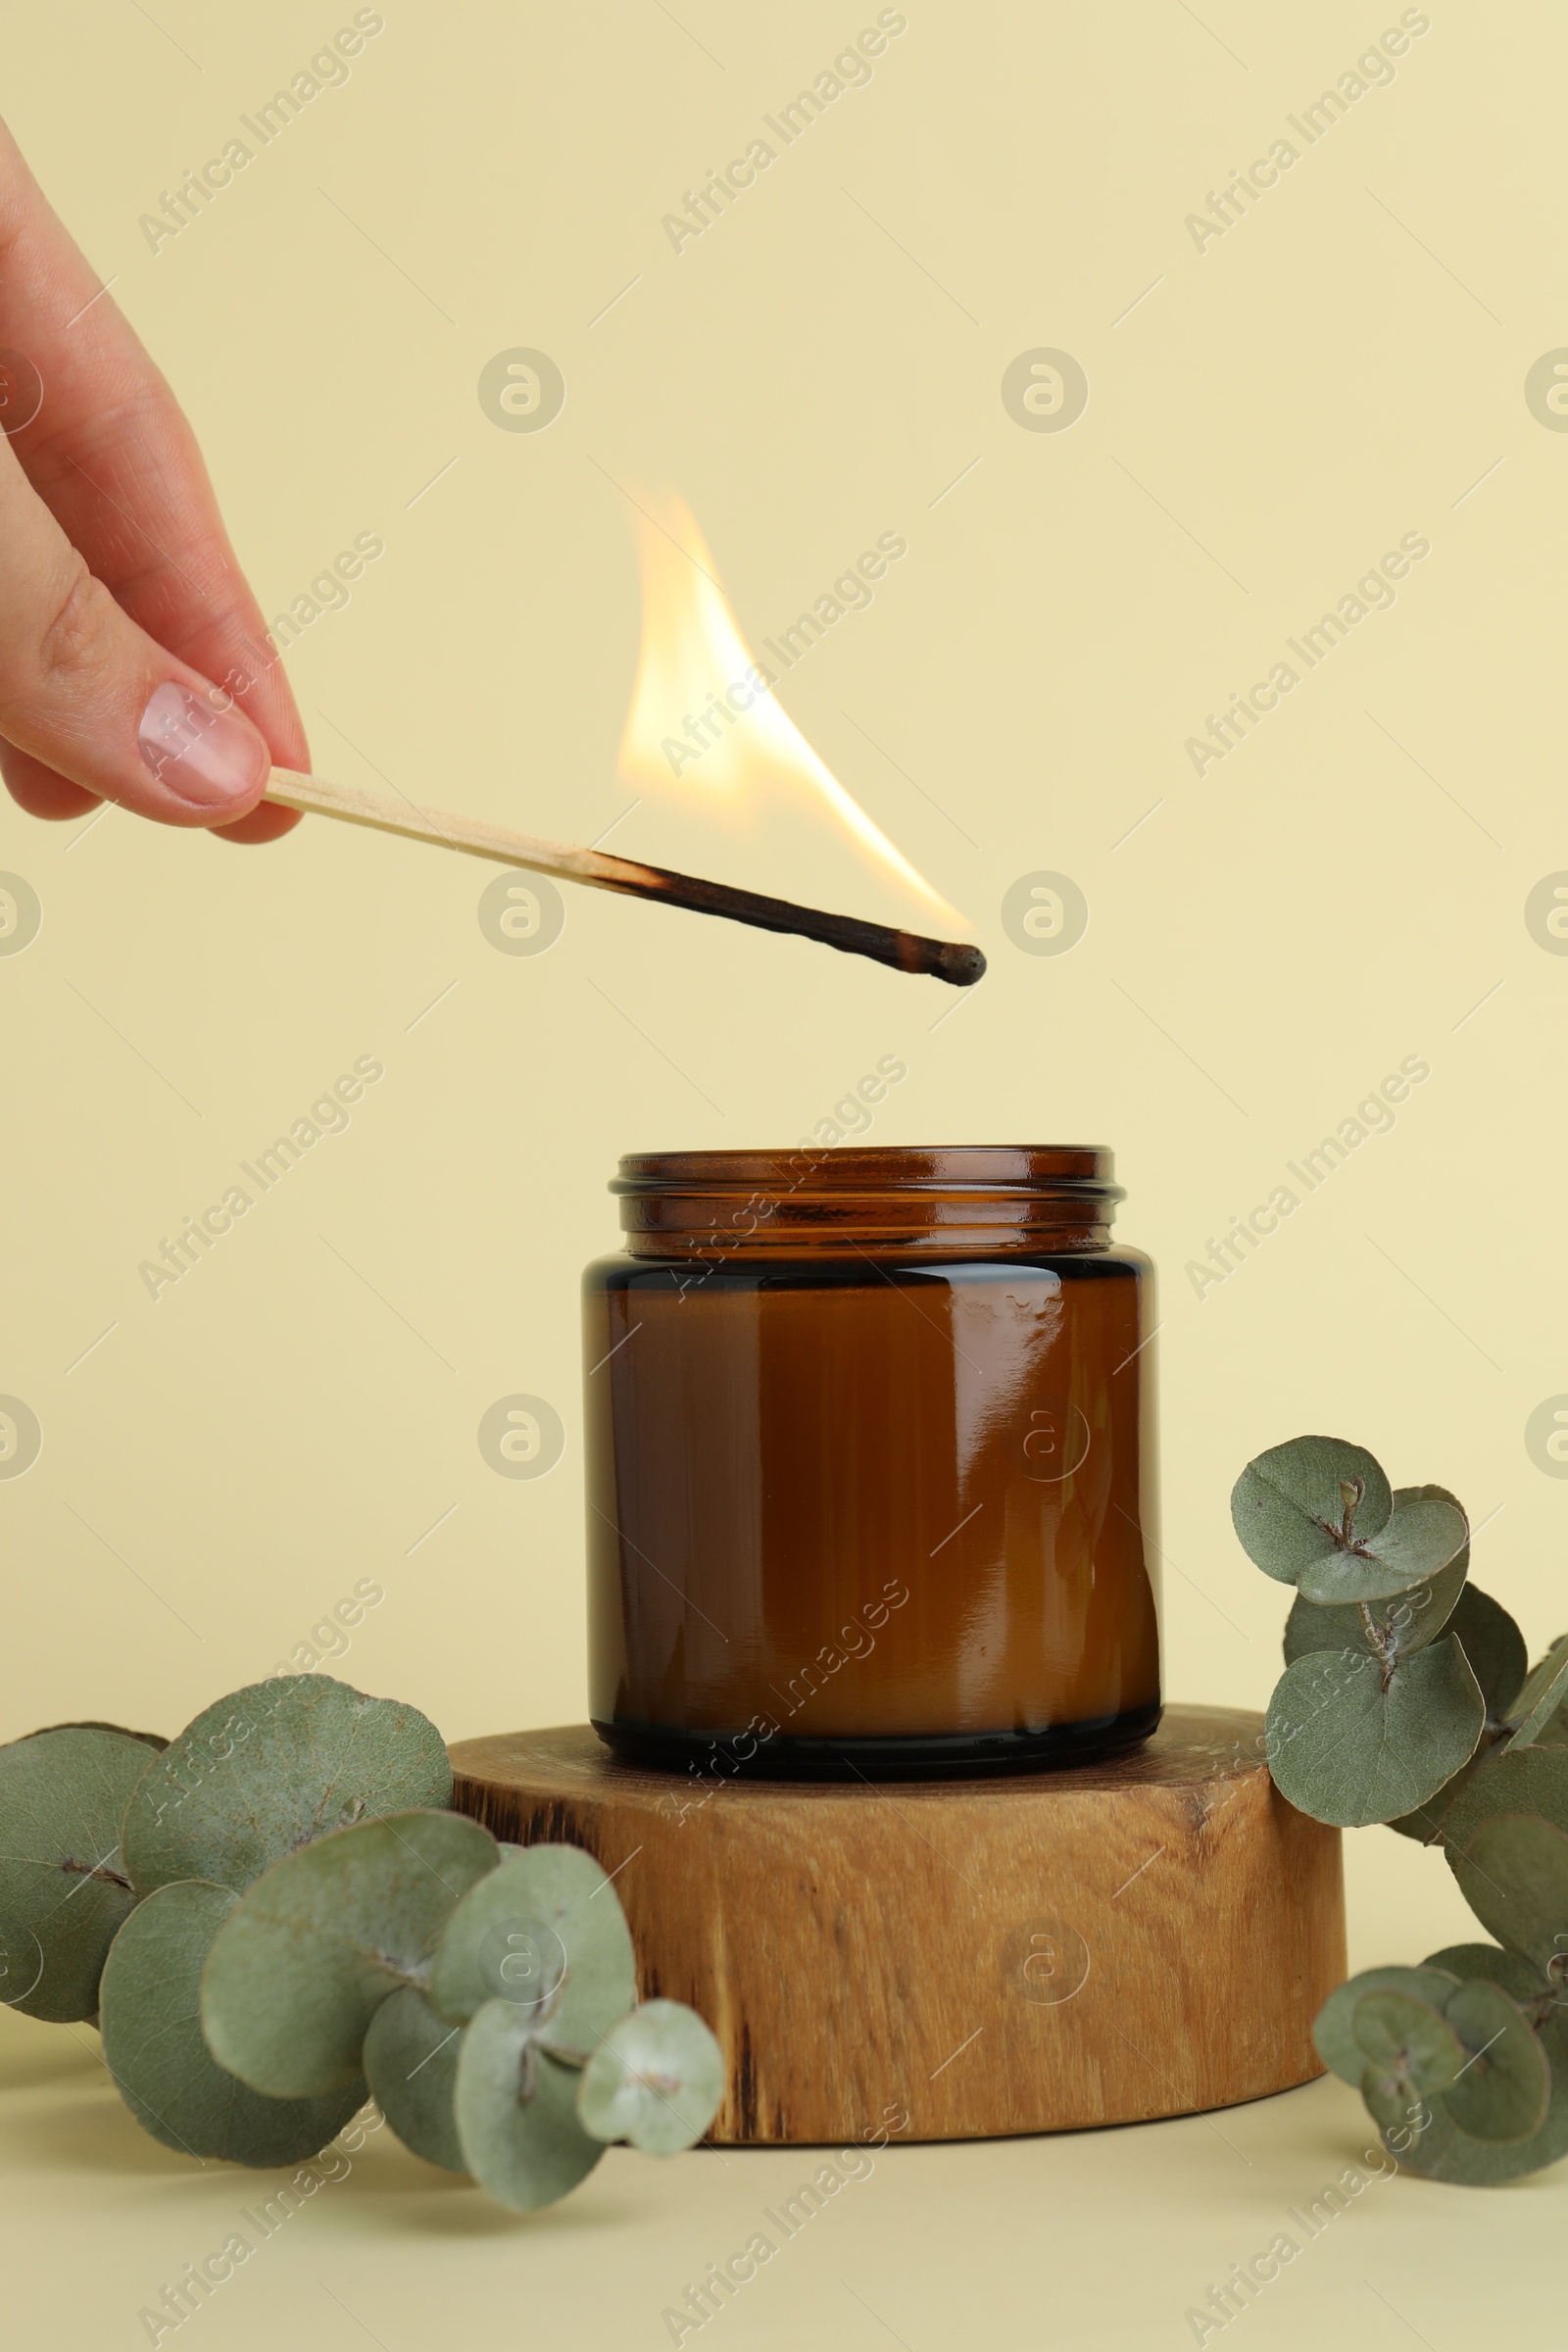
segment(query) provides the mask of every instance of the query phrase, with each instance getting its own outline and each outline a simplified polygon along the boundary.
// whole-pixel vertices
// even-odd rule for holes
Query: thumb
[[[225,694],[163,649],[122,611],[32,490],[10,446],[0,445],[0,736],[64,777],[135,812],[177,826],[226,825],[247,812],[263,795],[271,764],[267,744]]]

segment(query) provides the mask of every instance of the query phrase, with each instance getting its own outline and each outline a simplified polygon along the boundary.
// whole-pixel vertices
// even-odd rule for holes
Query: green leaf
[[[1517,2144],[1536,2137],[1545,2118],[1551,2084],[1549,2066],[1540,2040],[1514,2001],[1494,1982],[1480,1980],[1461,1985],[1446,2004],[1445,2019],[1460,2036],[1469,2055],[1444,2096],[1444,2104],[1451,2121],[1472,2137],[1502,2144]]]
[[[383,2001],[374,2013],[364,2045],[365,2070],[371,2095],[398,2137],[416,2154],[452,2172],[466,2171],[457,2130],[453,2097],[463,2030],[439,2016],[419,1988],[404,1984]]]
[[[1528,1655],[1523,1636],[1511,1615],[1488,1593],[1467,1584],[1446,1629],[1460,1640],[1483,1690],[1489,1721],[1500,1723],[1507,1719],[1527,1672]]]
[[[122,1861],[121,1825],[131,1794],[150,1762],[149,1748],[132,1735],[85,1726],[65,1726],[37,1733],[0,1748],[0,1999],[38,2019],[63,2023],[90,2017],[97,2008],[100,1976],[111,1942],[136,1900]]]
[[[1513,1702],[1518,1726],[1512,1744],[1517,1750],[1536,1744],[1552,1724],[1568,1694],[1568,1635],[1557,1640],[1546,1656],[1531,1673]]]
[[[1429,2107],[1430,2126],[1401,2149],[1385,2139],[1406,2168],[1425,2177],[1474,2185],[1497,2184],[1540,2169],[1568,2153],[1568,2011],[1559,2006],[1547,1977],[1524,1957],[1491,1945],[1472,1943],[1448,1947],[1432,1955],[1425,1967],[1449,1972],[1465,1981],[1483,1978],[1496,1984],[1529,2013],[1541,2015],[1540,2037],[1551,2074],[1552,2085],[1545,2119],[1534,2138],[1514,2146],[1477,2140],[1460,2132],[1438,2102]]]
[[[1298,1580],[1301,1595],[1316,1604],[1341,1604],[1387,1599],[1429,1582],[1457,1559],[1468,1544],[1468,1524],[1461,1508],[1453,1501],[1425,1494],[1396,1504],[1381,1533],[1348,1548],[1338,1546],[1304,1565]]]
[[[684,2004],[657,1998],[638,2007],[612,2028],[590,2059],[578,2084],[577,2111],[584,2128],[599,2141],[624,2140],[652,2156],[671,2155],[692,2146],[704,2135],[715,2115],[725,2080],[720,2046],[705,2022]]]
[[[1499,1985],[1516,2001],[1526,2005],[1551,1995],[1553,1989],[1546,1975],[1523,1956],[1491,1944],[1469,1943],[1448,1947],[1431,1956],[1423,1965],[1426,1970],[1447,1972],[1460,1981],[1482,1979]]]
[[[1458,1972],[1448,1973],[1439,1959],[1418,1968],[1389,1965],[1362,1972],[1338,1987],[1326,2000],[1313,2025],[1312,2037],[1319,2054],[1333,2073],[1353,2085],[1360,2086],[1369,2060],[1354,2036],[1354,2013],[1359,2000],[1371,1993],[1390,1990],[1405,1993],[1440,2012],[1461,1980]]]
[[[1444,1827],[1447,1859],[1472,1909],[1498,1941],[1545,1966],[1562,1947],[1552,1941],[1558,1931],[1568,1931],[1568,1919],[1554,1916],[1561,1898],[1563,1845],[1527,1828],[1512,1830],[1507,1823],[1534,1819],[1568,1839],[1568,1749],[1539,1744],[1527,1748],[1507,1747],[1487,1762],[1455,1798]]]
[[[598,1863],[581,1848],[540,1843],[510,1855],[465,1898],[445,1928],[431,1972],[430,1996],[436,2007],[453,2022],[466,2022],[488,2000],[507,2000],[548,2046],[582,2061],[636,2000],[635,1961],[631,1938],[612,1886]]]
[[[213,1940],[237,1900],[232,1890],[199,1882],[176,1882],[163,1887],[137,1906],[117,1935],[102,1978],[101,2028],[105,2061],[128,2108],[147,2132],[166,2145],[197,2158],[221,2158],[260,2168],[298,2162],[321,2149],[353,2116],[365,2097],[365,2084],[358,2080],[328,2096],[300,2100],[267,2098],[216,2064],[202,2035],[199,1980]]]
[[[1457,2031],[1437,2008],[1407,1992],[1387,1988],[1364,1994],[1355,2004],[1351,2027],[1369,2074],[1395,2085],[1407,2085],[1417,2096],[1428,2096],[1447,2088],[1458,2075],[1467,2055]]]
[[[1407,1814],[1394,1818],[1386,1826],[1424,1844],[1435,1846],[1444,1842],[1447,1813],[1458,1793],[1496,1751],[1508,1737],[1501,1727],[1489,1723],[1473,1755],[1430,1799]]]
[[[393,1701],[371,1698],[327,1676],[281,1677],[235,1691],[201,1713],[149,1769],[128,1812],[123,1832],[126,1866],[139,1893],[180,1878],[202,1878],[242,1891],[271,1864],[328,1831],[396,1811],[450,1804],[451,1770],[439,1733],[418,1710]]]
[[[1469,1830],[1457,1849],[1450,1831],[1446,1850],[1462,1892],[1482,1924],[1511,1950],[1525,1954],[1543,1968],[1568,1952],[1568,1835],[1532,1813],[1492,1813]]]
[[[1289,1668],[1271,1697],[1266,1719],[1266,1750],[1271,1774],[1287,1800],[1311,1817],[1340,1826],[1363,1826],[1404,1815],[1436,1794],[1475,1750],[1485,1720],[1480,1690],[1458,1642],[1446,1636],[1394,1668],[1386,1690],[1377,1658],[1344,1654],[1303,1656]]]
[[[315,2095],[344,2085],[360,2074],[366,2034],[378,2006],[403,1984],[427,1984],[430,1961],[443,1929],[465,1892],[497,1865],[496,1843],[477,1823],[454,1813],[414,1811],[332,1833],[279,1861],[248,1889],[219,1934],[202,1982],[202,2017],[210,2047],[222,2066],[273,2096]]]
[[[1514,1812],[1535,1813],[1568,1834],[1568,1755],[1557,1749],[1539,1744],[1522,1750],[1509,1745],[1491,1758],[1455,1803],[1449,1829],[1462,1844],[1472,1828],[1490,1813]]]
[[[1527,2141],[1511,2145],[1479,2140],[1460,2131],[1446,2112],[1446,2101],[1436,2100],[1426,2105],[1425,2128],[1384,2134],[1385,2143],[1405,2168],[1426,2178],[1462,2184],[1494,2186],[1538,2171],[1568,2154],[1568,2012],[1557,2010],[1541,2027],[1541,2039],[1551,2072],[1551,2090],[1545,2118],[1538,2132]]]
[[[110,1732],[138,1741],[157,1752],[162,1752],[171,1743],[164,1736],[130,1729],[114,1723],[96,1719],[76,1719],[60,1724],[42,1727],[22,1737],[34,1738],[43,1736],[45,1732],[64,1730],[86,1730]]]
[[[1393,1497],[1380,1464],[1363,1448],[1332,1438],[1302,1437],[1271,1449],[1250,1462],[1232,1491],[1231,1509],[1236,1534],[1252,1561],[1275,1580],[1293,1584],[1315,1562],[1337,1555],[1342,1547],[1335,1531],[1342,1528],[1348,1497],[1342,1490],[1359,1485],[1362,1493],[1352,1503],[1352,1531],[1361,1540],[1380,1534],[1390,1516]]]
[[[552,2203],[577,2185],[603,2155],[605,2145],[582,2130],[575,2106],[576,2072],[539,2048],[526,2008],[510,1999],[495,1999],[479,2008],[463,2036],[457,2072],[455,2110],[466,2168],[492,2196],[514,2209],[533,2210]]]

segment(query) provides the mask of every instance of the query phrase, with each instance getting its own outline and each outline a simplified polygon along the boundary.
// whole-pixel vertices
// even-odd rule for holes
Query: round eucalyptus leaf
[[[1493,1756],[1455,1803],[1449,1829],[1462,1845],[1476,1824],[1491,1813],[1536,1813],[1559,1830],[1568,1830],[1568,1755],[1559,1747],[1509,1747]]]
[[[451,1775],[444,1744],[434,1726],[411,1705],[368,1696],[327,1676],[281,1677],[235,1691],[204,1711],[175,1739],[148,1772],[124,1820],[125,1863],[139,1893],[175,1879],[199,1877],[242,1891],[275,1861],[330,1831],[387,1813],[450,1804]]]
[[[379,2005],[403,1984],[427,1984],[431,1957],[448,1919],[468,1888],[497,1865],[496,1843],[476,1822],[453,1813],[413,1811],[331,1833],[277,1862],[245,1892],[219,1934],[202,1980],[202,2017],[209,2043],[219,2061],[254,2087],[276,2096],[317,2095],[345,2085],[360,2074],[366,2034]]]
[[[157,1752],[162,1752],[171,1743],[164,1736],[135,1730],[110,1722],[96,1719],[76,1719],[60,1724],[42,1727],[22,1737],[36,1738],[49,1731],[66,1730],[86,1730],[112,1732],[136,1740]]]
[[[1232,1493],[1231,1509],[1236,1535],[1254,1563],[1275,1580],[1295,1584],[1311,1565],[1342,1552],[1339,1536],[1348,1504],[1347,1489],[1361,1488],[1359,1498],[1353,1502],[1352,1535],[1363,1541],[1380,1533],[1390,1517],[1393,1499],[1386,1476],[1370,1452],[1346,1442],[1324,1437],[1301,1437],[1265,1452],[1247,1465]]]
[[[1467,2059],[1445,2093],[1444,2103],[1451,2120],[1472,2137],[1501,2144],[1516,2144],[1536,2137],[1545,2118],[1551,2084],[1549,2064],[1541,2042],[1515,2002],[1495,1982],[1478,1980],[1461,1985],[1446,2004],[1445,2017],[1466,2045]]]
[[[585,1851],[566,1844],[537,1844],[511,1855],[467,1894],[447,1924],[431,1968],[431,2001],[450,2021],[465,2022],[489,2000],[510,2001],[545,2044],[580,2061],[587,2059],[607,2031],[630,2010],[636,1998],[635,1961],[631,1938],[613,1887],[597,1862]]]
[[[1369,2071],[1386,2082],[1407,2084],[1416,2095],[1430,2096],[1453,2083],[1468,2054],[1455,2026],[1429,2003],[1400,1990],[1386,1988],[1366,1993],[1356,2002],[1352,2017],[1353,2035]]]
[[[479,2007],[462,2037],[454,2102],[465,2167],[493,2197],[515,2209],[534,2210],[558,2200],[580,2182],[604,2153],[604,2143],[584,2132],[576,2112],[576,2072],[541,2049],[524,2007],[509,1999],[495,1999]]]
[[[1446,1832],[1446,1819],[1454,1800],[1477,1771],[1483,1768],[1507,1737],[1503,1729],[1489,1722],[1473,1755],[1430,1799],[1407,1814],[1395,1817],[1386,1826],[1424,1844],[1436,1846],[1444,1842]]]
[[[1528,1653],[1522,1633],[1509,1613],[1488,1593],[1467,1583],[1446,1628],[1460,1640],[1481,1687],[1490,1722],[1501,1723],[1510,1717],[1512,1705],[1527,1675]]]
[[[1522,1956],[1494,1945],[1469,1943],[1447,1947],[1430,1957],[1423,1965],[1426,1970],[1447,1972],[1463,1983],[1479,1979],[1497,1984],[1522,2006],[1544,2000],[1553,1990],[1547,1975]]]
[[[327,2096],[304,2099],[264,2097],[216,2063],[203,2039],[199,1979],[213,1941],[237,1900],[232,1890],[200,1882],[175,1882],[159,1889],[136,1907],[116,1937],[103,1975],[101,2024],[105,2061],[128,2108],[147,2132],[165,2144],[196,2158],[222,2158],[257,2168],[295,2163],[318,2152],[355,2114],[366,2093],[359,2080]]]
[[[136,1901],[120,1850],[122,1823],[133,1790],[152,1760],[147,1745],[130,1734],[85,1726],[66,1726],[37,1733],[0,1748],[0,2000],[34,2017],[56,2023],[89,2018],[97,2007],[100,1976],[111,1942]]]
[[[1403,1815],[1430,1799],[1473,1753],[1483,1730],[1484,1710],[1479,1689],[1458,1642],[1446,1637],[1396,1665],[1387,1679],[1376,1658],[1348,1653],[1306,1655],[1288,1668],[1271,1698],[1266,1718],[1266,1750],[1272,1778],[1289,1802],[1313,1818],[1343,1827],[1359,1827]]]
[[[372,2098],[399,2138],[418,2156],[451,2172],[466,2171],[453,2106],[462,2029],[439,2016],[419,1988],[406,1984],[390,1994],[375,2011],[364,2043],[364,2068]]]
[[[672,2155],[695,2145],[712,2122],[724,2085],[724,2065],[719,2045],[706,2023],[686,2005],[657,1998],[638,2007],[611,2028],[585,2068],[577,2088],[577,2113],[586,2130],[599,2141],[624,2140],[651,2156]]]
[[[1568,1834],[1568,1754],[1539,1744],[1522,1750],[1509,1745],[1491,1757],[1471,1781],[1452,1808],[1447,1833],[1462,1846],[1474,1827],[1490,1813],[1513,1812],[1537,1814]]]
[[[1482,1925],[1510,1950],[1524,1954],[1542,1968],[1568,1952],[1568,1834],[1533,1813],[1492,1813],[1470,1828],[1458,1847],[1450,1830],[1447,1839],[1448,1857],[1464,1896]]]
[[[1516,1696],[1512,1712],[1518,1725],[1512,1743],[1517,1750],[1532,1746],[1552,1727],[1568,1695],[1568,1637],[1559,1638],[1545,1658],[1532,1671]]]
[[[1568,2154],[1568,2009],[1549,2014],[1539,2033],[1551,2073],[1551,2088],[1545,2119],[1532,2139],[1510,2145],[1477,2139],[1461,2131],[1448,2114],[1446,2098],[1425,2103],[1425,2129],[1385,2135],[1385,2143],[1406,2168],[1422,2176],[1457,2184],[1495,2185],[1536,2172]]]
[[[1337,1988],[1324,2004],[1311,2029],[1318,2053],[1333,2073],[1356,2087],[1361,2085],[1368,2064],[1367,2055],[1354,2036],[1354,2012],[1361,1998],[1374,1992],[1391,1990],[1407,1994],[1440,2012],[1461,1980],[1457,1972],[1450,1973],[1437,1960],[1421,1967],[1386,1966],[1361,1972]]]
[[[1300,1594],[1313,1603],[1338,1605],[1387,1600],[1429,1582],[1453,1563],[1468,1544],[1468,1524],[1461,1508],[1452,1501],[1429,1494],[1398,1501],[1380,1534],[1349,1548],[1336,1546],[1302,1566],[1298,1582]]]

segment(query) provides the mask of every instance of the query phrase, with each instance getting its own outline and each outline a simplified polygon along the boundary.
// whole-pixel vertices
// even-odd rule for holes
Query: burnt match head
[[[881,938],[891,943],[891,954],[870,943],[876,932],[875,926],[860,926],[865,938],[836,943],[874,956],[910,973],[937,977],[956,987],[971,987],[984,976],[988,962],[981,949],[970,944],[938,940],[901,930],[881,934]]]
[[[983,977],[987,968],[987,958],[977,946],[959,943],[941,943],[931,967],[933,974],[955,986],[965,987],[973,985]]]

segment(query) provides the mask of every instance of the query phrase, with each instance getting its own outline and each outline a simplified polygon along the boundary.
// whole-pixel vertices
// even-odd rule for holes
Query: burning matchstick
[[[802,936],[850,954],[857,954],[903,971],[935,976],[957,988],[973,985],[986,971],[986,957],[976,946],[939,940],[853,917],[832,913],[594,851],[532,837],[472,818],[425,810],[375,794],[274,767],[266,798],[281,805],[453,849],[490,860],[744,923],[757,928]]]

